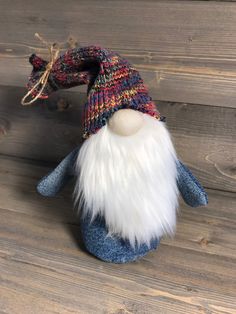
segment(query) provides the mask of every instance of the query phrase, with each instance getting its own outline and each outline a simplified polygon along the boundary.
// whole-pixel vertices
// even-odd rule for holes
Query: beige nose
[[[140,112],[136,110],[128,109],[121,109],[116,112],[113,115],[110,119],[108,123],[109,128],[115,133],[122,136],[129,136],[135,134],[142,127],[144,123],[143,114]]]

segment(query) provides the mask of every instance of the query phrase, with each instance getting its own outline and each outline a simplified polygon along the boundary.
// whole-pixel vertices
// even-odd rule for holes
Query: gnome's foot
[[[86,216],[81,222],[81,226],[84,243],[88,251],[95,256],[102,260],[107,262],[120,263],[125,263],[134,261],[142,257],[151,251],[157,248],[159,244],[159,240],[157,239],[151,241],[150,248],[145,244],[132,248],[128,241],[125,241],[117,237],[109,236],[106,229],[105,224],[103,219],[99,217],[95,219],[91,224],[90,222],[90,218]]]

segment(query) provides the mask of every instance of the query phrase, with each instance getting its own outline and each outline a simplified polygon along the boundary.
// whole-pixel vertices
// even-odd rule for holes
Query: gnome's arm
[[[179,190],[184,200],[189,206],[194,207],[203,206],[207,204],[208,202],[208,198],[206,193],[201,185],[191,172],[182,162],[178,161],[177,164],[177,169],[178,175],[177,182]]]
[[[78,155],[79,149],[80,148],[77,148],[74,150],[63,159],[56,168],[47,175],[41,179],[37,186],[37,190],[41,195],[51,197],[55,196],[74,175],[74,167],[77,155]]]

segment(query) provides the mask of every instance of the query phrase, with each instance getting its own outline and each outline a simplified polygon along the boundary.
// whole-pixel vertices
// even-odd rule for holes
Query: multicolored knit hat
[[[127,108],[137,110],[150,115],[159,120],[161,119],[160,115],[156,108],[155,104],[150,97],[141,77],[138,71],[133,68],[128,61],[124,59],[117,53],[113,51],[95,46],[71,49],[64,54],[57,58],[51,67],[47,82],[39,98],[47,98],[51,92],[62,89],[84,84],[88,84],[88,89],[87,93],[88,97],[85,107],[84,118],[84,132],[83,137],[86,138],[95,133],[104,126],[115,111]],[[32,89],[43,74],[47,67],[48,63],[34,54],[28,59],[33,66],[33,70],[29,79],[28,89]],[[31,93],[34,98],[39,93],[42,83],[35,87]]]

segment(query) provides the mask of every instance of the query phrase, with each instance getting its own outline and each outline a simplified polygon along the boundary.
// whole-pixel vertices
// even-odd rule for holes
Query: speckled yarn
[[[68,88],[79,85],[88,84],[88,99],[85,105],[84,122],[84,132],[83,137],[86,138],[95,133],[104,125],[114,112],[120,109],[127,108],[137,110],[150,115],[158,119],[161,119],[160,115],[145,86],[139,72],[132,67],[127,60],[123,59],[118,53],[95,46],[71,49],[57,59],[52,68],[47,85],[41,98],[47,98],[49,94],[53,91],[64,88]],[[44,70],[47,63],[36,56],[32,54],[30,61],[34,67],[28,86],[30,88],[37,81],[39,72]]]

